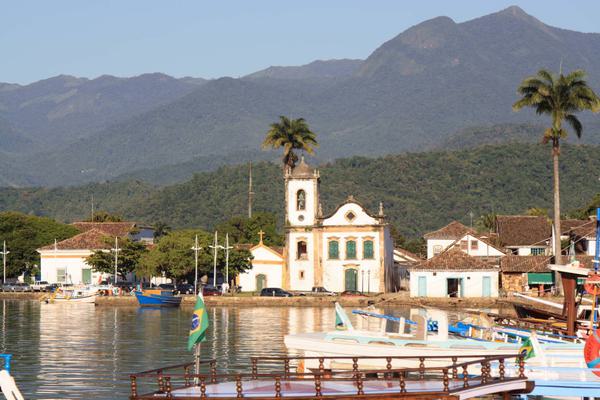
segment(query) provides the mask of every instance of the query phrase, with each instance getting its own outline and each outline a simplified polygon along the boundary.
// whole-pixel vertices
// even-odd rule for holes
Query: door
[[[447,296],[450,297],[454,298],[456,297],[460,297],[461,293],[460,292],[461,280],[458,278],[447,278]]]
[[[357,289],[357,271],[354,269],[346,269],[345,272],[345,290],[348,291],[356,291]]]
[[[262,274],[257,274],[255,280],[256,278],[256,291],[260,291],[267,286],[266,283],[266,279],[267,281],[266,275]]]
[[[91,278],[92,274],[91,273],[91,269],[82,269],[82,283],[87,284],[91,284]]]
[[[425,297],[427,296],[427,292],[426,277],[424,276],[419,276],[418,281],[418,296],[421,297]]]
[[[484,276],[482,282],[482,292],[483,297],[491,297],[491,277],[487,276]]]

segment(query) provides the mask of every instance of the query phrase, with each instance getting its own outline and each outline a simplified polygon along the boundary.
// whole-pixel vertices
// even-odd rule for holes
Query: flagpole
[[[195,362],[195,375],[199,375],[200,373],[200,355],[201,345],[199,341],[195,346],[194,358]],[[195,377],[196,384],[198,380],[198,377]]]

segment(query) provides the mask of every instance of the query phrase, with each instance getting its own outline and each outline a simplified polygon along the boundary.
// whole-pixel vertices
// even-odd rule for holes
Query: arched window
[[[330,240],[328,243],[328,258],[331,259],[339,259],[339,242],[336,240]]]
[[[363,258],[366,259],[372,259],[374,258],[374,254],[373,241],[371,240],[365,240],[363,243]]]
[[[302,211],[305,210],[306,196],[306,194],[304,190],[299,190],[297,193],[297,199],[296,197],[297,203],[297,209],[298,211]]]
[[[346,243],[346,259],[356,259],[356,241],[354,240],[347,240]]]
[[[307,243],[304,241],[298,241],[297,244],[297,259],[306,259],[307,257]]]

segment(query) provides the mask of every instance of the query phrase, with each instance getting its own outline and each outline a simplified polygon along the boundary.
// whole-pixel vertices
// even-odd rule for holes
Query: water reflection
[[[0,301],[2,334],[0,340],[1,351],[15,354],[14,374],[27,399],[71,399],[86,398],[103,399],[126,398],[129,390],[128,373],[192,360],[192,356],[186,347],[192,309],[141,309],[137,307],[97,307],[85,304],[42,304],[31,301]],[[333,308],[290,307],[216,307],[208,309],[211,323],[206,342],[202,346],[203,358],[216,358],[220,368],[233,372],[247,365],[250,355],[285,355],[286,351],[283,342],[283,336],[288,334],[317,331],[334,328],[335,319]],[[412,311],[407,308],[390,307],[376,311],[408,317]],[[360,317],[351,314],[351,319],[356,326]],[[377,329],[376,323],[370,327]]]

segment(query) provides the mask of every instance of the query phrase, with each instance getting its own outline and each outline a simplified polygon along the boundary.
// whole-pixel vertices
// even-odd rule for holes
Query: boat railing
[[[526,379],[524,357],[518,354],[506,354],[490,356],[431,356],[349,357],[345,356],[319,357],[251,357],[250,371],[243,373],[217,373],[215,360],[202,361],[201,366],[209,366],[209,373],[194,374],[189,371],[193,368],[193,363],[183,364],[146,371],[130,375],[131,385],[131,400],[151,399],[160,396],[171,398],[174,390],[190,388],[194,386],[199,388],[199,396],[184,396],[188,398],[210,398],[208,391],[210,385],[226,382],[235,383],[235,397],[244,397],[244,382],[253,381],[267,381],[273,384],[273,398],[284,396],[284,384],[296,381],[306,382],[312,380],[314,385],[314,397],[333,397],[323,393],[323,384],[332,381],[340,381],[353,382],[357,396],[368,396],[364,390],[364,382],[384,381],[398,386],[397,397],[412,396],[422,394],[422,385],[413,386],[408,383],[430,380],[437,380],[439,388],[427,389],[427,396],[447,396],[464,390],[477,388],[487,385]],[[310,360],[318,360],[318,368],[308,371],[291,368],[292,361],[304,362]],[[326,361],[351,360],[352,369],[325,369]],[[360,369],[361,361],[371,362],[374,360],[385,360],[385,368]],[[393,368],[393,360],[413,360],[418,363],[418,367],[402,368]],[[140,380],[146,380],[145,384],[154,384],[155,390],[146,394],[139,394]],[[273,362],[281,362],[281,369],[260,373],[260,361],[265,361],[265,367],[273,368]],[[516,363],[518,370],[515,375],[507,376],[506,371],[509,363]],[[426,366],[435,359],[439,365],[440,359],[452,360],[444,365]]]

